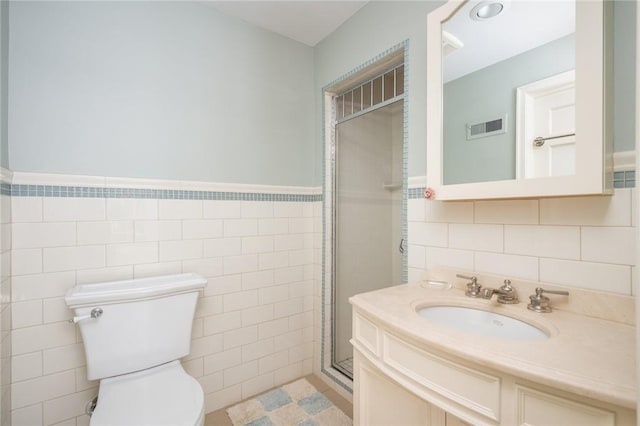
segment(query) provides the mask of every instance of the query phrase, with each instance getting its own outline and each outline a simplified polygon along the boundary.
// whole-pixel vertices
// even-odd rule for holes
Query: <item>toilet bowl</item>
[[[72,321],[78,322],[83,339],[87,361],[87,376],[89,380],[100,380],[97,404],[90,421],[91,426],[161,426],[201,426],[204,422],[204,396],[200,384],[183,370],[179,360],[190,352],[191,330],[199,291],[206,285],[206,280],[194,273],[78,286],[69,290],[65,298],[67,304],[76,314]]]

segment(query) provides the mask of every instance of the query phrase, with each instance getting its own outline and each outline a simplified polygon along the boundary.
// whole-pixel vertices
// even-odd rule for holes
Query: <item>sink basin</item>
[[[475,335],[495,337],[507,340],[521,341],[544,340],[548,339],[549,335],[540,329],[527,323],[501,314],[470,308],[454,306],[431,306],[418,309],[416,313],[430,321]]]

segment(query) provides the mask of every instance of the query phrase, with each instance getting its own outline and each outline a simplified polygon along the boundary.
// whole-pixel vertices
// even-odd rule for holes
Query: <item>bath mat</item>
[[[346,415],[304,378],[303,378],[260,395],[254,398],[228,408],[227,413],[234,426],[352,426],[352,420]]]

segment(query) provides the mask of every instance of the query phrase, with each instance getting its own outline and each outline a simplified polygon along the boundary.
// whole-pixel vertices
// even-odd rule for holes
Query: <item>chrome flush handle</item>
[[[77,323],[84,320],[91,319],[96,319],[101,317],[103,313],[103,309],[99,307],[92,309],[89,315],[75,316],[71,319],[68,321],[71,323]]]

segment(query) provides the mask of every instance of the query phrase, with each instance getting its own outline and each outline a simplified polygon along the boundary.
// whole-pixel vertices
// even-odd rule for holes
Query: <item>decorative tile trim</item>
[[[635,170],[628,171],[615,171],[613,174],[613,188],[635,188],[636,182]]]
[[[301,202],[311,202],[322,201],[323,195],[319,194],[262,193],[246,192],[202,191],[134,188],[112,188],[42,185],[8,184],[3,183],[0,187],[0,192],[4,195],[24,197],[95,198],[129,198],[162,199],[205,200],[227,200],[260,201]]]

